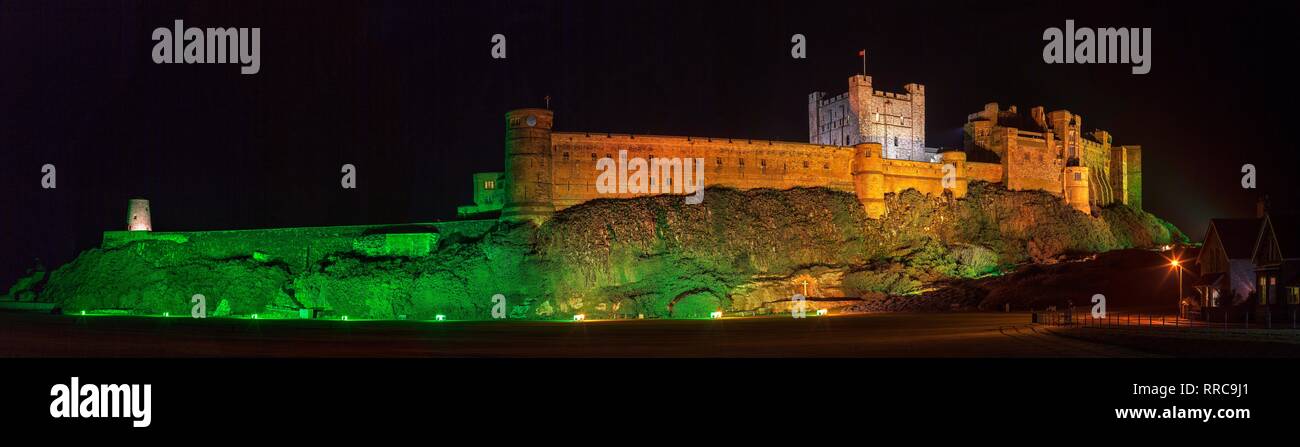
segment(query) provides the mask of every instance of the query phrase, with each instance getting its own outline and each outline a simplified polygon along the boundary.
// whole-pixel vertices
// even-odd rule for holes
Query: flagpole
[[[865,76],[866,74],[865,53],[865,49],[860,50],[860,54],[862,58],[862,64],[863,68],[862,71],[862,75]]]

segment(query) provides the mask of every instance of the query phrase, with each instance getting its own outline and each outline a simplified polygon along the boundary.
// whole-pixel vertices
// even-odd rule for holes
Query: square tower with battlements
[[[862,143],[878,143],[883,146],[884,158],[921,161],[932,161],[937,151],[925,147],[925,91],[923,85],[912,83],[904,86],[905,93],[886,92],[873,89],[872,77],[864,75],[855,75],[849,79],[849,88],[847,92],[831,97],[822,91],[809,94],[808,112],[809,126],[809,143],[822,145],[851,146]]]

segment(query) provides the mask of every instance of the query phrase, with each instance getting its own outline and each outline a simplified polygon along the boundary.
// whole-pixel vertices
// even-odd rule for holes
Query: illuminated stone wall
[[[427,223],[403,225],[379,225],[312,227],[214,231],[152,232],[130,231],[108,231],[103,234],[102,248],[116,248],[140,240],[165,241],[185,245],[187,249],[176,253],[199,253],[207,259],[228,259],[248,256],[252,253],[261,253],[261,260],[284,263],[294,273],[307,268],[331,254],[353,252],[370,255],[403,255],[410,256],[426,254],[436,246],[437,237],[457,233],[470,237],[481,236],[496,224],[496,220],[474,220],[468,221]],[[437,232],[432,234],[415,231],[423,227]]]
[[[1002,176],[1008,188],[1014,190],[1039,189],[1061,196],[1063,178],[1060,169],[1077,159],[1077,166],[1087,168],[1089,206],[1106,206],[1119,203],[1141,208],[1140,146],[1112,146],[1112,136],[1105,130],[1096,130],[1083,134],[1083,117],[1063,109],[1044,114],[1043,107],[1034,107],[1027,118],[1020,116],[1015,106],[1002,111],[996,103],[989,103],[979,112],[970,114],[964,127],[966,150],[990,154],[999,159],[1005,170]],[[985,177],[992,172],[980,171],[976,176]],[[1042,131],[1030,131],[1015,126],[1023,126]]]
[[[1013,191],[1030,190],[1041,190],[1058,196],[1062,195],[1062,179],[1061,174],[1065,164],[1057,150],[1048,144],[1047,140],[1031,136],[1024,132],[1018,132],[1014,129],[1005,129],[1007,140],[1015,142],[1006,148],[1006,156],[1003,161],[1006,171],[1006,187]]]
[[[618,161],[620,150],[626,150],[628,158],[638,157],[648,161],[657,158],[704,159],[704,185],[728,187],[738,189],[816,187],[852,192],[853,185],[850,167],[854,148],[799,143],[719,138],[555,132],[551,138],[551,158],[554,205],[557,211],[590,200],[602,198],[627,198],[645,194],[600,194],[595,187],[600,171],[596,169],[597,160],[607,157]],[[670,186],[668,182],[681,180],[664,180],[660,189]]]
[[[1002,164],[974,162],[966,162],[966,174],[968,179],[972,181],[983,181],[993,183],[1000,183],[1004,181],[1004,170]]]
[[[1126,203],[1140,203],[1140,149],[1130,147],[1117,159],[1112,153],[1109,133],[1093,132],[1093,140],[1083,139],[1079,131],[1083,118],[1063,110],[1045,114],[1040,106],[1031,110],[1031,128],[1061,128],[1037,133],[998,124],[1018,117],[1015,107],[1002,112],[994,102],[972,116],[966,127],[968,143],[1000,159],[998,163],[969,162],[964,152],[944,152],[939,163],[906,160],[912,149],[923,149],[924,87],[908,83],[908,94],[881,93],[870,89],[870,77],[854,76],[846,99],[823,100],[820,94],[810,95],[810,140],[832,143],[818,144],[745,139],[552,131],[553,115],[548,109],[524,109],[507,112],[506,171],[501,178],[506,191],[502,219],[545,221],[556,211],[601,198],[621,199],[647,195],[693,193],[695,182],[685,186],[682,178],[662,177],[647,181],[648,192],[598,191],[599,160],[615,160],[617,182],[628,184],[631,159],[640,159],[653,166],[653,160],[667,158],[694,164],[703,159],[704,186],[740,189],[820,187],[857,194],[872,218],[881,216],[883,195],[913,189],[928,195],[944,194],[944,164],[953,164],[955,197],[962,197],[970,179],[1002,184],[1009,190],[1035,190],[1066,198],[1064,168],[1076,158],[1086,178],[1072,184],[1089,190],[1070,197],[1088,197],[1089,205],[1104,206],[1124,196]],[[854,113],[831,115],[836,120],[859,117],[859,134],[865,142],[846,147],[837,138],[853,142],[853,134],[838,122],[829,130],[818,123],[825,108],[846,106]],[[893,131],[910,140],[909,145],[893,145]],[[832,130],[840,137],[825,136]]]
[[[1112,166],[1122,164],[1121,167],[1115,169],[1117,173],[1122,173],[1122,185],[1116,197],[1123,199],[1126,205],[1138,210],[1143,210],[1142,191],[1142,164],[1141,157],[1142,153],[1141,146],[1119,146],[1112,157]]]

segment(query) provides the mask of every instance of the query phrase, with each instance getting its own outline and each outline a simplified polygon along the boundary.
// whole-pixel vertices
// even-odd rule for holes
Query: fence
[[[1069,309],[1062,311],[1032,311],[1031,322],[1045,325],[1083,327],[1108,328],[1135,327],[1156,327],[1171,328],[1182,327],[1193,328],[1256,329],[1298,329],[1297,312],[1293,310],[1287,315],[1280,315],[1266,312],[1261,315],[1246,311],[1234,313],[1225,311],[1213,314],[1204,319],[1195,319],[1183,318],[1176,315],[1130,312],[1110,312],[1095,318],[1087,307],[1080,312]]]

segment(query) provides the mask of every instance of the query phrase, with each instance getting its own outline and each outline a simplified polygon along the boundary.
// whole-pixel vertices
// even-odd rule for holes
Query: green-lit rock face
[[[887,196],[888,213],[880,220],[868,219],[854,195],[822,189],[732,191],[712,188],[703,204],[687,206],[676,196],[594,201],[561,211],[542,224],[477,221],[442,224],[435,230],[377,233],[374,227],[295,228],[229,232],[156,233],[135,239],[113,238],[106,248],[91,250],[50,274],[36,299],[59,304],[65,313],[117,311],[126,313],[188,315],[194,294],[207,296],[209,317],[299,318],[302,314],[324,318],[434,320],[438,314],[449,320],[492,319],[493,295],[505,295],[508,318],[569,320],[578,313],[590,319],[624,317],[708,318],[713,311],[777,311],[795,292],[828,301],[916,294],[935,281],[997,274],[1010,265],[1027,261],[1047,262],[1062,255],[1164,244],[1183,235],[1153,216],[1121,205],[1100,210],[1097,218],[1077,212],[1046,193],[1008,191],[974,182],[964,200],[926,197],[912,191]]]

